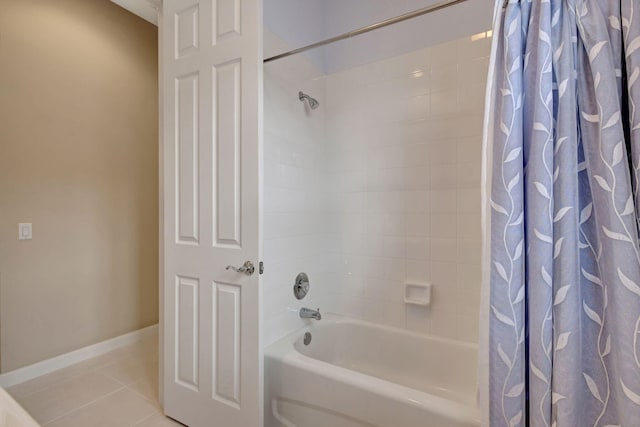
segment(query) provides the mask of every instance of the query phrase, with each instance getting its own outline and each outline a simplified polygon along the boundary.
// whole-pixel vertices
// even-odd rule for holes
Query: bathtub
[[[314,322],[268,347],[265,351],[265,427],[476,427],[481,424],[476,402],[476,367],[477,347],[469,344],[411,333],[403,330],[328,314],[319,322]],[[303,339],[306,333],[311,333],[311,342],[306,346]]]
[[[40,425],[0,386],[0,427],[40,427]]]

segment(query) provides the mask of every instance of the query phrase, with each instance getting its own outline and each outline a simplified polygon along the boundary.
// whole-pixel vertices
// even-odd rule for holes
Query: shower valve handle
[[[249,276],[253,275],[255,268],[252,262],[251,261],[247,261],[240,267],[235,267],[231,265],[226,266],[226,270],[230,269],[238,273],[243,273]]]

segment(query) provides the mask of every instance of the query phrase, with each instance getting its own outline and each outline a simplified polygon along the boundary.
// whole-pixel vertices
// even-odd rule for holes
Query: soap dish
[[[426,307],[431,304],[431,291],[432,285],[431,283],[421,284],[409,283],[405,283],[405,291],[404,302],[407,304]]]

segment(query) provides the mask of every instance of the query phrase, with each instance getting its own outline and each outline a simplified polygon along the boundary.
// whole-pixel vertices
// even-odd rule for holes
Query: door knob
[[[255,270],[253,263],[251,261],[247,261],[240,267],[235,267],[231,265],[226,266],[226,270],[230,269],[238,273],[243,273],[249,276],[253,275],[253,274]]]

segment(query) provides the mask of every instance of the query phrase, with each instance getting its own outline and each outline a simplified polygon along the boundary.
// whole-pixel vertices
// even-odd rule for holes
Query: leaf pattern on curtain
[[[501,11],[494,56],[493,93],[489,94],[492,127],[491,204],[491,271],[489,283],[489,409],[491,427],[541,426],[556,427],[611,426],[640,426],[640,251],[638,241],[640,162],[640,26],[640,7],[637,0],[510,0]]]

